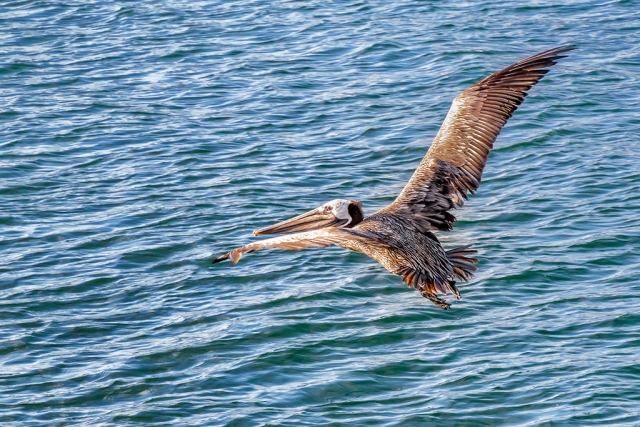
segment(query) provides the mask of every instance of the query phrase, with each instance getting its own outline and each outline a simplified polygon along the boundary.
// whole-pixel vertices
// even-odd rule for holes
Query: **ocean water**
[[[183,426],[451,425],[488,426],[640,426],[640,5],[635,1],[430,2],[396,1],[282,1],[119,1],[114,2],[0,1],[0,422],[3,426],[124,425]],[[210,263],[213,257],[256,239],[251,231],[306,211],[334,198],[358,198],[367,215],[393,201],[423,156],[457,93],[491,73],[538,51],[565,44],[578,46],[540,82],[503,130],[488,161],[481,188],[456,215],[460,218],[452,232],[438,234],[446,248],[471,244],[479,251],[479,270],[449,311],[440,310],[366,256],[337,248],[293,252],[265,251],[245,256],[238,265]]]

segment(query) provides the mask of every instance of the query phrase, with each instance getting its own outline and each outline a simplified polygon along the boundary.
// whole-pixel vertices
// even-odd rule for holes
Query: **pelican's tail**
[[[453,275],[457,278],[466,282],[473,277],[472,271],[478,270],[475,264],[479,261],[468,256],[477,253],[477,250],[469,249],[472,245],[467,245],[467,246],[456,248],[446,252],[448,260],[452,263],[454,271]]]

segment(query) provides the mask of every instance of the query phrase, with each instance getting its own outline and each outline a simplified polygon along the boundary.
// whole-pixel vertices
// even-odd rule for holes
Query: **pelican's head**
[[[273,234],[278,234],[305,231],[329,227],[337,227],[350,228],[360,223],[363,219],[362,205],[359,201],[353,200],[335,199],[309,212],[271,226],[254,231],[254,235]]]

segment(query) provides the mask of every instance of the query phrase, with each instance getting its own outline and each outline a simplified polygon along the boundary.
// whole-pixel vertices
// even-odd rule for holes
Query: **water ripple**
[[[12,1],[0,6],[3,104],[0,108],[0,188],[5,200],[0,215],[0,420],[3,425],[438,425],[638,425],[640,259],[638,105],[640,14],[632,2],[435,3],[401,2],[251,2],[71,3]],[[478,193],[458,213],[457,229],[440,237],[446,247],[472,243],[479,250],[480,270],[451,311],[437,310],[365,256],[340,250],[253,253],[236,266],[210,266],[211,256],[252,240],[251,231],[338,197],[358,198],[368,214],[393,200],[423,156],[456,94],[488,73],[538,50],[569,43],[579,46],[539,84],[499,137]]]

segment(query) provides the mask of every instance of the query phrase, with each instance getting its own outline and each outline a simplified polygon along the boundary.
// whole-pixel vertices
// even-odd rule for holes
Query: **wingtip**
[[[568,56],[561,54],[577,49],[577,46],[573,44],[568,44],[548,49],[526,58],[513,65],[515,66],[525,64],[536,63],[540,71],[543,71],[544,69],[556,64],[558,60],[559,60]]]
[[[227,254],[220,256],[212,260],[212,264],[215,264],[223,261],[229,258],[229,254],[227,252]]]
[[[212,260],[212,264],[215,264],[225,260],[229,259],[234,265],[238,263],[239,260],[242,256],[242,252],[237,250],[234,250]]]
[[[560,59],[565,58],[569,55],[560,55],[568,52],[578,49],[577,45],[571,44],[567,44],[569,45],[560,46],[556,48],[553,51],[554,56],[555,54],[556,59]]]
[[[567,44],[550,49],[542,52],[535,56],[542,56],[546,58],[552,59],[554,61],[567,57],[567,55],[562,55],[562,54],[578,49],[577,45],[571,44]]]
[[[565,44],[567,45],[562,45],[552,49],[552,51],[554,51],[558,53],[561,53],[570,51],[578,49],[577,45],[575,44]]]

